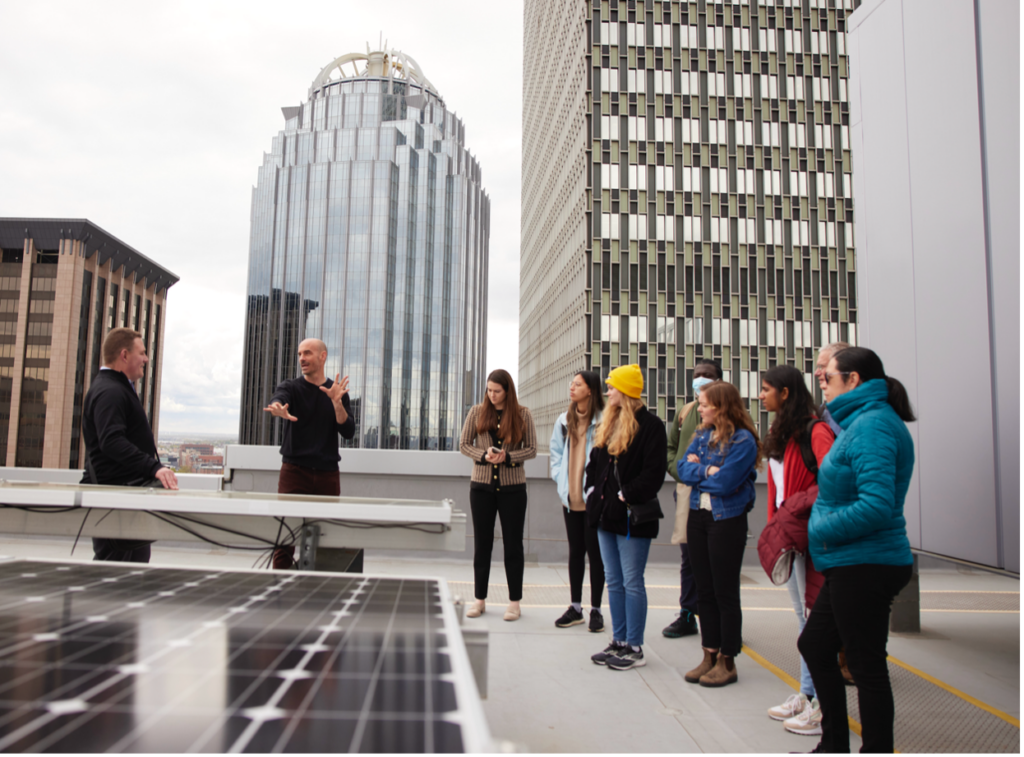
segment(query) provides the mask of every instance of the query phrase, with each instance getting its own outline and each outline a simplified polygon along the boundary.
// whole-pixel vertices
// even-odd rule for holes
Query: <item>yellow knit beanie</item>
[[[606,379],[606,383],[628,397],[639,399],[642,393],[644,383],[642,371],[637,363],[632,365],[621,366],[611,371]]]

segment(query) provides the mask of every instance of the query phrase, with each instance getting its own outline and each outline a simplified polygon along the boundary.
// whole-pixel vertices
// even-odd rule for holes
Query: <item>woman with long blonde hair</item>
[[[742,617],[740,602],[740,573],[747,535],[747,514],[755,502],[754,482],[761,458],[761,448],[755,428],[736,387],[729,383],[718,381],[704,387],[698,398],[702,422],[688,448],[686,458],[678,463],[679,480],[691,487],[691,511],[687,526],[687,538],[698,595],[698,611],[704,658],[700,665],[684,675],[685,681],[711,687],[728,685],[739,680],[733,660],[740,653]]]
[[[656,498],[664,482],[667,444],[664,424],[646,408],[642,400],[643,375],[639,366],[634,364],[613,369],[606,380],[608,386],[607,403],[586,470],[586,507],[588,523],[597,530],[607,586],[613,629],[613,640],[605,650],[592,656],[592,662],[618,671],[645,665],[642,648],[647,609],[644,573],[652,539],[658,536],[658,519],[637,523],[630,522],[631,507],[647,505]]]

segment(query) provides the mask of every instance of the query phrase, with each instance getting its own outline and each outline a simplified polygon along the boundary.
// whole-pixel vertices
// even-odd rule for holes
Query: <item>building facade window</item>
[[[88,345],[93,274],[89,271],[83,271],[83,275],[77,346],[75,358],[75,372],[72,393],[73,398],[71,436],[69,451],[69,468],[80,468],[82,408],[83,404],[88,363]],[[98,317],[97,322],[102,323],[102,319]],[[97,302],[102,303],[102,299],[97,298]]]
[[[29,297],[29,311],[23,365],[15,465],[19,467],[42,467],[45,436],[45,424],[49,390],[50,356],[57,271],[57,258],[41,251],[32,267]]]

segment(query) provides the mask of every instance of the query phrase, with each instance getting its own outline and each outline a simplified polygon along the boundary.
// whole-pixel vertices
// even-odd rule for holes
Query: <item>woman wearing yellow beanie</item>
[[[665,478],[666,435],[664,424],[646,408],[641,398],[644,383],[641,368],[634,364],[613,369],[606,380],[609,387],[607,404],[586,471],[585,487],[588,524],[597,528],[607,585],[613,630],[613,640],[605,650],[592,656],[592,662],[618,671],[645,665],[642,649],[647,609],[644,573],[651,543],[658,534],[658,520],[634,525],[630,524],[628,506],[643,504],[657,497]]]

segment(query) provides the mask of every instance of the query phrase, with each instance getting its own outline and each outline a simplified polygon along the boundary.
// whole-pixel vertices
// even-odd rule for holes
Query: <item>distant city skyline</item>
[[[151,6],[109,1],[80,6],[43,2],[0,5],[0,21],[6,29],[41,30],[59,53],[40,55],[35,34],[15,35],[0,48],[0,165],[5,166],[0,201],[5,216],[91,218],[128,240],[146,240],[146,253],[182,278],[169,295],[161,408],[162,429],[237,434],[238,430],[251,193],[259,157],[281,125],[280,106],[302,102],[312,75],[341,52],[380,45],[409,50],[467,126],[466,147],[482,165],[491,208],[489,323],[487,369],[502,367],[517,375],[522,3],[396,1],[383,5],[314,2],[291,14],[270,3],[250,2],[241,15],[236,6],[171,2]]]

